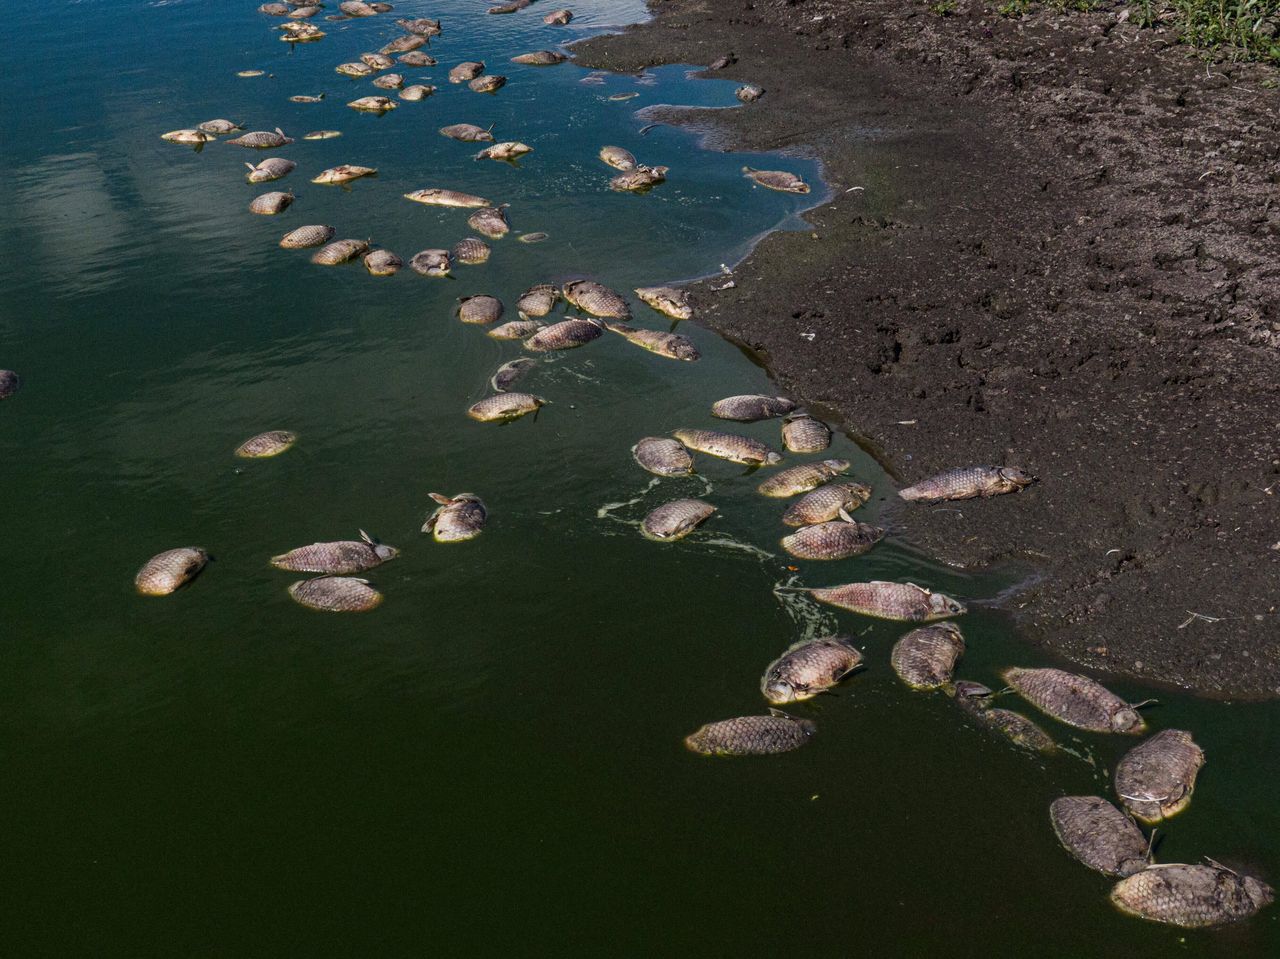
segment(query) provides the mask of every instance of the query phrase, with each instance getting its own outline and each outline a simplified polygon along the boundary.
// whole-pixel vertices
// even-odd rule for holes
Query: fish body
[[[1107,876],[1126,877],[1141,871],[1148,866],[1148,840],[1133,822],[1111,803],[1100,797],[1088,796],[1063,796],[1050,804],[1050,819],[1059,842],[1072,856],[1086,866]]]
[[[764,95],[765,90],[757,85],[747,84],[738,88],[735,92],[735,96],[742,102],[753,102]]]
[[[1198,771],[1205,763],[1204,753],[1186,730],[1166,729],[1154,735],[1129,751],[1116,765],[1114,777],[1116,792],[1129,812],[1140,821],[1154,825],[1181,812],[1190,803]]]
[[[811,189],[808,184],[795,175],[785,171],[767,171],[744,167],[743,172],[746,177],[761,186],[774,191],[797,194],[809,194]]]
[[[423,68],[437,65],[438,61],[434,57],[419,50],[413,50],[402,54],[397,57],[397,62],[405,66],[416,68]]]
[[[504,308],[502,301],[498,298],[490,295],[481,294],[459,298],[457,313],[459,320],[464,323],[485,325],[495,323],[503,316]]]
[[[381,95],[373,95],[359,98],[348,103],[349,107],[358,111],[382,114],[397,108],[397,104],[389,98]]]
[[[901,490],[898,495],[906,501],[930,503],[992,496],[1019,491],[1036,481],[1028,472],[1016,467],[977,466],[948,470]]]
[[[409,264],[412,269],[421,275],[429,277],[444,277],[450,275],[452,263],[450,251],[439,249],[428,249],[419,252],[412,257]]]
[[[506,84],[507,80],[506,76],[496,75],[481,75],[469,81],[468,85],[471,90],[478,93],[494,93]]]
[[[262,215],[274,215],[284,212],[292,203],[295,196],[291,193],[273,191],[261,195],[252,200],[248,208],[250,212]]]
[[[689,338],[679,334],[633,327],[623,323],[611,322],[606,324],[609,330],[618,334],[628,341],[658,355],[673,359],[689,362],[700,360],[701,355],[695,344]]]
[[[423,84],[413,84],[404,88],[398,95],[400,99],[412,102],[418,102],[431,96],[437,91],[435,86]]]
[[[395,62],[392,57],[384,53],[378,52],[367,52],[360,55],[359,60],[374,71],[386,70],[391,68]]]
[[[191,128],[166,132],[160,136],[161,139],[171,143],[203,145],[216,139],[214,134]]]
[[[231,121],[224,119],[216,119],[203,122],[197,125],[197,129],[204,132],[219,135],[225,135],[240,130],[241,126]]]
[[[566,55],[555,51],[547,50],[540,50],[512,57],[511,62],[525,65],[544,66],[561,64],[568,59]]]
[[[236,72],[236,76],[240,78],[254,78],[266,75],[266,71],[255,69],[250,69]]]
[[[493,206],[492,202],[484,198],[452,190],[433,188],[419,190],[404,194],[405,198],[422,204],[461,208],[470,208],[489,207]]]
[[[317,5],[296,6],[289,12],[288,16],[293,19],[308,19],[316,15],[321,12],[323,6]]]
[[[322,94],[318,95],[294,95],[289,97],[290,102],[304,104],[318,103],[323,102],[325,95]]]
[[[372,276],[382,277],[394,276],[404,265],[403,261],[398,255],[391,251],[383,249],[378,249],[370,252],[364,256],[363,263],[366,269]]]
[[[1138,735],[1146,729],[1146,723],[1134,708],[1091,678],[1052,668],[1026,669],[1008,668],[1001,674],[1004,681],[1026,700],[1048,715],[1071,726],[1095,732],[1109,732]]]
[[[431,532],[435,541],[442,543],[462,542],[476,538],[482,532],[487,521],[487,509],[481,498],[471,493],[459,493],[453,497],[431,492],[430,497],[441,505],[428,518],[422,528],[422,532]]]
[[[404,78],[402,74],[396,73],[389,73],[378,77],[372,81],[372,84],[379,89],[390,90],[399,90],[404,84]]]
[[[641,532],[644,537],[651,540],[665,542],[682,539],[713,515],[717,507],[698,499],[685,498],[669,502],[658,507],[649,513],[641,523]]]
[[[442,33],[441,21],[428,18],[416,18],[412,19],[399,19],[395,21],[397,25],[410,34],[426,38],[438,35]]]
[[[281,25],[280,30],[285,31],[279,38],[282,42],[293,43],[300,43],[317,41],[326,36],[325,32],[313,24],[301,22],[295,22]]]
[[[953,623],[946,622],[915,629],[898,640],[891,651],[891,665],[901,680],[912,689],[927,690],[938,689],[950,682],[956,665],[965,650],[965,643],[960,628]]]
[[[470,417],[481,422],[509,421],[535,412],[548,402],[544,399],[532,394],[517,392],[504,392],[484,399],[472,405],[467,412]]]
[[[862,484],[851,482],[829,483],[807,493],[790,505],[781,518],[787,526],[808,526],[831,521],[840,516],[842,512],[851,512],[867,502],[871,494],[870,488]]]
[[[367,240],[351,239],[342,239],[328,243],[311,256],[311,263],[319,265],[338,265],[346,263],[369,252],[369,244]]]
[[[641,301],[655,310],[677,320],[688,320],[694,315],[687,291],[671,287],[651,287],[647,288],[636,288],[634,291]]]
[[[336,138],[342,136],[341,131],[331,130],[319,130],[309,132],[304,135],[304,140],[320,140]]]
[[[451,83],[462,83],[467,82],[479,76],[483,73],[485,66],[484,62],[474,61],[467,61],[458,64],[449,70],[448,78]]]
[[[365,580],[351,577],[337,576],[324,576],[296,582],[288,588],[289,595],[299,604],[315,610],[333,612],[359,612],[372,610],[382,602],[383,596]]]
[[[546,15],[543,19],[544,24],[551,25],[566,25],[573,19],[573,14],[571,10],[567,9],[560,9]]]
[[[21,384],[20,376],[15,372],[11,370],[0,370],[0,400],[8,399],[18,392]]]
[[[1249,918],[1274,900],[1274,892],[1270,886],[1252,877],[1239,874],[1218,864],[1191,865],[1185,864],[1162,864],[1152,866],[1122,880],[1113,887],[1109,898],[1121,911],[1140,918],[1186,928],[1210,927]]]
[[[518,237],[519,242],[527,244],[539,243],[549,238],[549,233],[538,231],[524,233]]]
[[[184,547],[164,551],[154,556],[146,562],[136,575],[135,584],[138,593],[148,596],[161,596],[171,594],[196,577],[208,562],[209,556],[204,550],[196,547]]]
[[[679,476],[691,474],[693,470],[692,457],[684,446],[674,439],[663,437],[647,437],[641,439],[631,450],[633,457],[642,468],[658,476]]]
[[[781,456],[765,444],[749,437],[714,430],[680,429],[673,432],[673,436],[690,449],[741,464],[753,466],[776,464],[781,461]]]
[[[505,215],[507,204],[496,207],[488,207],[480,209],[470,215],[467,220],[468,225],[484,236],[493,239],[500,239],[509,232],[510,228]]]
[[[481,128],[473,124],[462,123],[447,126],[440,129],[440,134],[449,138],[465,142],[491,142],[495,139],[490,129]]]
[[[372,5],[361,0],[344,0],[339,5],[339,10],[349,17],[367,17],[377,15],[378,11]]]
[[[234,455],[240,458],[267,458],[276,456],[290,449],[297,441],[298,435],[290,431],[274,430],[261,433],[250,438],[235,449]]]
[[[534,334],[542,328],[542,324],[532,320],[517,320],[502,324],[487,331],[487,335],[496,340],[513,340],[524,339]]]
[[[835,687],[862,664],[863,656],[849,636],[830,636],[798,642],[792,645],[766,669],[761,681],[761,690],[766,700],[774,706],[807,700]]]
[[[569,304],[578,309],[593,316],[609,319],[626,320],[630,318],[630,309],[626,302],[617,292],[597,282],[590,280],[580,280],[567,283],[562,287],[562,295]]]
[[[786,552],[799,559],[832,561],[846,559],[866,553],[884,537],[885,531],[880,528],[846,518],[803,527],[796,532],[782,538],[781,545]]]
[[[580,347],[594,340],[603,334],[603,327],[599,324],[585,319],[568,319],[540,329],[523,344],[526,349],[536,352],[546,352]]]
[[[427,37],[418,35],[406,35],[393,40],[380,49],[380,53],[387,55],[395,55],[415,51],[428,42]]]
[[[311,183],[322,184],[343,184],[364,177],[376,175],[377,169],[351,164],[344,164],[323,171],[312,179]]]
[[[912,583],[899,583],[880,581],[872,581],[808,590],[816,600],[853,612],[881,619],[912,622],[926,622],[960,615],[966,612],[966,608],[959,602],[942,594],[931,591]]]
[[[293,143],[293,139],[284,135],[278,127],[275,131],[254,131],[226,141],[229,144],[249,148],[260,149],[273,148]]]
[[[488,261],[491,254],[491,248],[479,238],[468,237],[456,242],[451,251],[452,258],[462,265],[477,265]]]
[[[1016,745],[1027,750],[1044,754],[1049,754],[1056,751],[1057,746],[1052,737],[1033,721],[1017,712],[1001,708],[990,708],[980,714],[981,722],[1000,733]]]
[[[335,72],[353,78],[361,78],[370,76],[375,72],[375,68],[364,62],[349,62],[338,65],[335,69]]]
[[[504,141],[493,145],[482,150],[476,155],[476,159],[488,159],[508,161],[513,160],[532,152],[533,148],[523,143],[516,141]]]
[[[490,379],[490,384],[494,391],[499,393],[507,391],[526,374],[537,365],[537,360],[529,357],[520,357],[501,365]]]
[[[819,462],[799,464],[781,471],[763,481],[757,488],[762,495],[778,498],[784,498],[808,492],[826,483],[836,476],[847,471],[851,467],[849,461],[840,459],[829,459]]]
[[[288,15],[291,9],[286,3],[272,2],[265,3],[258,7],[258,12],[266,15],[283,17]]]
[[[399,550],[376,542],[363,530],[359,541],[320,542],[298,548],[271,558],[270,563],[275,568],[297,572],[308,572],[341,575],[359,572],[374,568],[399,556]]]
[[[263,160],[256,165],[248,163],[246,165],[250,171],[246,176],[246,181],[252,184],[273,181],[284,177],[296,168],[296,162],[284,158],[274,157]]]
[[[711,414],[718,418],[744,422],[752,422],[786,415],[796,409],[796,404],[791,400],[781,397],[773,397],[762,395],[736,395],[719,400],[712,404]]]
[[[832,431],[822,422],[806,414],[792,414],[785,417],[782,429],[782,437],[784,446],[788,451],[796,453],[815,453],[824,451],[831,445]]]
[[[775,711],[768,715],[746,716],[706,724],[685,738],[685,745],[691,751],[705,755],[724,756],[769,755],[792,751],[806,744],[816,731],[816,725],[810,720],[791,717]]]
[[[280,247],[291,249],[308,248],[322,245],[327,243],[337,234],[334,227],[326,225],[307,225],[298,228],[284,235],[279,242]]]
[[[632,169],[624,172],[612,178],[609,183],[612,190],[623,192],[646,192],[655,186],[664,182],[669,168],[665,166],[649,167],[641,164]]]
[[[637,165],[637,161],[634,155],[623,148],[615,146],[603,146],[599,152],[599,158],[606,164],[621,171],[629,171],[635,169]]]
[[[727,54],[719,57],[714,60],[708,65],[707,69],[714,71],[723,69],[733,64],[737,58],[732,54]]]

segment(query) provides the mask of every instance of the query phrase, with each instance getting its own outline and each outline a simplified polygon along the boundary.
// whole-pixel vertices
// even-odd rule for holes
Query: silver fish
[[[532,320],[515,320],[487,330],[487,335],[494,339],[501,340],[513,340],[524,339],[532,335],[542,328],[542,324]]]
[[[825,522],[804,527],[794,533],[782,538],[781,545],[786,552],[799,559],[832,561],[846,559],[866,553],[884,537],[885,533],[883,529],[853,520],[844,512],[840,520]]]
[[[297,548],[271,558],[270,562],[273,567],[290,571],[335,574],[349,574],[374,568],[399,556],[399,549],[377,543],[365,530],[360,530],[360,541],[320,542]]]
[[[495,139],[492,133],[492,128],[481,128],[475,125],[463,123],[444,127],[439,130],[440,134],[449,138],[466,142],[475,142],[486,141],[491,142]]]
[[[785,448],[789,451],[797,453],[813,453],[825,451],[830,445],[833,433],[824,423],[806,414],[794,414],[786,416],[782,428],[782,437]]]
[[[761,683],[761,690],[766,700],[775,706],[807,700],[833,688],[854,672],[863,663],[863,657],[850,636],[830,636],[798,642],[791,646],[765,670]]]
[[[1109,732],[1138,735],[1145,730],[1146,724],[1136,709],[1089,677],[1050,668],[1031,669],[1009,668],[1000,673],[1004,681],[1025,699],[1047,714],[1069,725],[1095,732]]]
[[[787,171],[769,171],[759,170],[749,167],[743,167],[743,172],[746,177],[761,186],[776,191],[797,194],[807,194],[811,191],[809,185],[799,178]]]
[[[409,264],[412,269],[421,275],[431,277],[444,277],[450,275],[452,262],[450,252],[442,249],[428,249],[419,252],[412,257]]]
[[[373,168],[350,164],[344,164],[324,170],[312,179],[312,183],[325,185],[344,184],[360,178],[376,175],[377,170]]]
[[[900,621],[925,622],[963,614],[967,610],[961,603],[943,594],[936,593],[912,583],[897,583],[881,581],[872,581],[825,588],[815,588],[806,590],[817,600],[853,612],[877,618]]]
[[[696,451],[746,465],[773,465],[781,461],[781,456],[765,444],[748,437],[714,430],[678,429],[671,434],[687,447]]]
[[[359,612],[372,610],[382,602],[383,596],[365,580],[351,577],[326,576],[296,582],[289,587],[288,593],[299,604],[315,610],[333,612]]]
[[[744,422],[752,422],[786,415],[796,408],[796,403],[786,398],[752,394],[731,396],[717,401],[712,405],[711,412],[714,417]]]
[[[644,437],[631,450],[635,460],[644,469],[659,476],[678,476],[691,474],[693,470],[692,458],[687,449],[676,440],[663,437]]]
[[[320,140],[336,138],[342,136],[341,131],[331,130],[317,130],[306,133],[303,138],[305,140]]]
[[[488,159],[504,161],[512,161],[533,151],[533,148],[521,142],[515,141],[504,141],[493,145],[482,150],[476,154],[475,159]]]
[[[389,250],[381,249],[372,251],[364,256],[363,263],[366,269],[372,276],[379,277],[393,276],[404,266],[403,260],[396,254]]]
[[[234,455],[240,458],[267,458],[276,456],[292,448],[299,436],[294,432],[281,430],[274,430],[258,434],[245,441],[234,450]]]
[[[1211,861],[1206,865],[1164,864],[1151,866],[1118,882],[1110,894],[1111,901],[1122,911],[1137,917],[1186,928],[1205,928],[1248,918],[1274,901],[1274,890],[1258,879],[1237,873]]]
[[[174,143],[203,145],[216,139],[214,134],[191,128],[166,132],[159,137],[163,140]]]
[[[666,503],[651,511],[641,523],[641,533],[647,539],[665,542],[678,540],[685,537],[714,514],[716,507],[702,500],[685,498]]]
[[[891,665],[902,681],[912,689],[927,690],[939,689],[950,682],[956,665],[965,650],[965,643],[960,628],[953,623],[945,622],[912,630],[896,642],[891,653]]]
[[[1191,732],[1166,728],[1127,752],[1117,764],[1114,775],[1116,792],[1130,813],[1140,821],[1154,825],[1179,813],[1190,803],[1198,772],[1205,762],[1204,752],[1193,740]]]
[[[493,203],[485,198],[451,190],[435,188],[427,188],[404,194],[405,198],[422,204],[461,208],[469,208],[492,207]]]
[[[470,227],[483,235],[492,239],[498,239],[504,236],[509,232],[510,228],[505,216],[506,203],[496,207],[488,207],[478,210],[467,218],[467,222]]]
[[[457,313],[459,320],[464,323],[485,325],[497,322],[503,316],[504,306],[499,298],[489,295],[482,294],[459,298]]]
[[[657,311],[677,320],[686,320],[692,317],[693,311],[686,291],[670,287],[650,287],[648,288],[637,288],[633,291],[645,304]]]
[[[870,488],[862,484],[851,482],[827,483],[804,495],[789,506],[782,516],[783,523],[789,526],[807,526],[831,521],[845,512],[851,512],[867,502],[872,494]]]
[[[463,542],[479,536],[487,521],[487,509],[480,497],[471,493],[460,493],[450,497],[431,492],[430,497],[440,505],[428,518],[422,528],[422,533],[431,532],[435,541],[442,543]]]
[[[1127,877],[1143,870],[1149,865],[1150,844],[1139,828],[1111,803],[1099,797],[1087,796],[1063,796],[1050,805],[1050,818],[1055,834],[1065,849],[1075,858],[1088,867],[1108,876]]]
[[[526,349],[536,352],[546,352],[580,347],[601,336],[604,332],[602,326],[589,320],[577,319],[569,319],[542,328],[523,343]]]
[[[599,152],[599,158],[606,164],[621,171],[628,171],[634,169],[637,165],[637,160],[633,154],[621,147],[605,145]]]
[[[196,577],[208,562],[209,556],[204,550],[196,547],[185,547],[164,551],[154,556],[146,562],[136,575],[135,584],[138,593],[147,596],[161,596],[171,594]]]
[[[296,168],[296,162],[283,158],[268,158],[256,165],[245,162],[250,172],[246,176],[246,181],[252,184],[273,181],[284,177]]]
[[[580,280],[567,283],[563,286],[562,295],[567,302],[576,308],[593,316],[611,319],[626,320],[630,318],[630,309],[626,302],[617,292],[597,282],[590,280]]]
[[[262,215],[274,215],[284,212],[292,203],[295,196],[291,193],[273,191],[256,197],[250,204],[248,208],[250,212]]]
[[[518,237],[519,242],[527,244],[539,243],[549,238],[549,233],[538,231],[524,233]]]
[[[470,417],[482,422],[507,421],[518,418],[530,413],[535,413],[549,401],[536,395],[518,392],[505,392],[484,399],[472,405],[467,412]]]
[[[305,104],[322,103],[325,97],[324,93],[317,95],[293,95],[289,97],[289,101],[295,103]]]
[[[284,235],[279,242],[280,247],[292,249],[313,247],[328,243],[336,234],[335,227],[324,225],[307,225],[298,228]]]
[[[462,265],[477,265],[488,261],[491,254],[491,248],[479,238],[468,237],[456,242],[451,251],[452,258]]]
[[[620,335],[629,342],[658,355],[673,359],[689,362],[698,361],[701,356],[700,352],[691,340],[683,335],[634,327],[619,322],[610,322],[605,325],[609,330]]]
[[[311,263],[319,265],[339,265],[350,261],[365,254],[369,251],[369,244],[367,240],[352,239],[343,239],[329,243],[317,251],[311,258]]]
[[[816,733],[816,725],[810,720],[794,718],[772,709],[768,716],[745,716],[706,724],[685,738],[685,745],[691,751],[705,755],[725,756],[768,755],[788,752],[803,746]]]
[[[785,498],[810,491],[827,482],[836,476],[847,471],[851,467],[849,461],[840,459],[829,459],[820,462],[806,463],[785,469],[763,481],[757,488],[761,494],[770,497]]]
[[[196,126],[201,131],[218,135],[223,135],[243,129],[240,125],[225,119],[216,119],[200,123]]]
[[[1014,467],[976,466],[948,470],[901,490],[898,495],[906,501],[930,503],[992,496],[1019,491],[1035,482],[1035,478],[1022,469]]]
[[[501,365],[490,379],[490,384],[494,391],[499,393],[507,391],[537,365],[538,360],[528,357],[520,357]]]

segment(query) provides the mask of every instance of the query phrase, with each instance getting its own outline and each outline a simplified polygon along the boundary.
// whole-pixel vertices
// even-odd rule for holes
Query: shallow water
[[[513,304],[528,284],[589,274],[621,290],[714,272],[815,200],[751,188],[742,165],[780,167],[821,182],[809,159],[703,152],[693,135],[635,117],[653,103],[734,106],[732,82],[686,79],[684,66],[590,82],[579,67],[524,68],[505,59],[643,15],[638,2],[583,5],[571,29],[542,26],[549,2],[510,17],[486,17],[483,3],[399,3],[394,15],[320,25],[330,36],[290,50],[251,5],[178,2],[34,6],[11,15],[1,144],[10,184],[0,196],[0,365],[23,373],[24,391],[0,407],[7,538],[0,685],[10,918],[0,936],[9,955],[460,955],[725,953],[850,955],[1276,955],[1280,909],[1219,933],[1179,933],[1121,917],[1106,902],[1107,883],[1061,853],[1048,826],[1047,803],[1060,793],[1106,791],[1108,770],[1132,741],[1054,731],[1073,753],[1034,760],[968,726],[945,697],[907,693],[888,668],[888,646],[905,630],[772,594],[775,583],[910,577],[974,603],[961,675],[995,684],[999,667],[1043,662],[984,601],[1010,586],[1012,574],[975,577],[941,567],[889,540],[865,557],[833,565],[791,561],[778,549],[780,503],[759,496],[744,469],[699,456],[699,477],[653,483],[628,454],[637,438],[712,421],[706,408],[724,394],[770,390],[766,375],[735,347],[686,322],[705,358],[679,365],[612,337],[545,361],[522,385],[553,400],[539,416],[501,427],[464,417],[497,366],[520,352],[451,317],[455,297],[488,291]],[[1210,703],[1162,693],[1152,724],[1191,728],[1210,756],[1191,809],[1162,831],[1161,860],[1225,859],[1280,881],[1279,708]],[[837,695],[794,710],[817,719],[820,734],[803,751],[767,760],[709,761],[685,753],[680,738],[704,722],[764,709],[757,687],[762,668],[795,638],[838,628],[861,636],[870,666]],[[329,223],[408,256],[467,236],[466,212],[410,205],[400,194],[434,184],[510,202],[513,230],[483,267],[456,267],[453,281],[314,267],[275,240],[301,223]],[[297,545],[353,536],[360,527],[403,549],[402,558],[369,574],[387,601],[368,616],[325,616],[294,605],[267,557]],[[434,97],[375,119],[343,105],[376,89],[331,70],[398,35],[394,16],[441,16],[447,32],[430,46],[440,66],[403,72],[441,87]],[[247,129],[342,129],[343,138],[256,152],[214,143],[198,153],[157,136],[216,116],[245,121]],[[184,543],[206,546],[217,558],[192,587],[161,601],[134,596],[131,576],[148,555]],[[469,545],[439,547],[418,531],[434,492],[480,492],[492,511],[490,528]],[[679,495],[705,495],[722,512],[682,544],[650,544],[635,529],[646,510]],[[611,193],[595,151],[608,142],[672,169],[671,180],[645,197]],[[473,121],[536,148],[518,167],[470,159],[478,147],[442,139],[437,128]],[[230,453],[246,436],[277,427],[301,432],[299,447],[274,461],[238,462]],[[840,438],[834,448],[878,494],[858,518],[877,521],[893,486],[867,454]],[[446,82],[451,64],[481,58],[511,80],[495,97]],[[285,181],[249,187],[242,164],[278,154],[300,163]],[[347,190],[307,182],[320,169],[346,161],[380,168]],[[270,189],[293,189],[298,202],[278,218],[248,215],[249,199]],[[777,422],[740,428],[777,445]],[[669,321],[636,304],[638,322],[667,329]],[[322,92],[324,104],[292,105],[288,95]],[[537,230],[551,239],[524,246],[513,233]]]

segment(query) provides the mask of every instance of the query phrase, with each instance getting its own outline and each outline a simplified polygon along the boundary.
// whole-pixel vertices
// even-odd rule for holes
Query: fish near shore
[[[780,454],[763,443],[752,438],[730,433],[713,430],[689,429],[677,429],[671,434],[689,449],[744,465],[751,466],[773,465],[782,461]]]
[[[1127,877],[1143,870],[1149,865],[1150,843],[1133,821],[1105,799],[1092,796],[1063,796],[1050,804],[1050,819],[1057,838],[1067,852],[1087,867],[1108,876]]]
[[[1137,735],[1146,730],[1146,723],[1135,708],[1089,677],[1052,668],[1027,669],[1014,667],[1001,672],[1001,678],[1023,698],[1046,714],[1076,728],[1097,732]]]
[[[1190,803],[1198,772],[1206,762],[1204,752],[1194,741],[1190,732],[1166,728],[1127,752],[1116,765],[1114,779],[1116,792],[1132,816],[1152,826],[1178,814]]]
[[[896,642],[891,652],[891,665],[901,680],[912,689],[933,690],[941,688],[951,681],[954,670],[965,649],[965,643],[960,629],[955,623],[945,622],[911,631]]]
[[[898,583],[882,581],[859,582],[834,587],[801,589],[819,601],[852,612],[883,619],[911,622],[926,622],[961,615],[967,611],[963,604],[943,594],[934,592],[912,583]]]
[[[976,466],[948,470],[899,491],[898,496],[909,502],[933,503],[993,496],[1020,491],[1037,481],[1034,476],[1016,467]]]
[[[648,514],[641,523],[641,533],[646,539],[662,542],[676,541],[685,537],[714,514],[717,507],[702,500],[685,498],[669,502],[658,507]]]

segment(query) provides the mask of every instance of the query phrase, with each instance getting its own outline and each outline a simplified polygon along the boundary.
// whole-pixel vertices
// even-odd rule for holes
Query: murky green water
[[[530,283],[587,274],[622,289],[713,272],[800,211],[806,200],[749,188],[742,164],[783,167],[820,182],[809,160],[701,152],[690,134],[662,126],[641,137],[636,111],[655,102],[733,106],[733,83],[686,80],[683,67],[592,83],[574,65],[538,70],[505,59],[643,14],[637,2],[583,5],[571,30],[542,26],[543,3],[513,17],[486,17],[483,2],[399,3],[395,15],[443,17],[438,67],[404,72],[442,87],[434,98],[373,119],[343,105],[375,89],[331,70],[399,34],[388,16],[326,25],[326,40],[289,51],[250,4],[91,2],[10,11],[0,148],[9,176],[0,200],[0,364],[24,374],[24,390],[0,409],[6,540],[0,661],[8,955],[159,956],[661,954],[1264,956],[1280,952],[1280,910],[1221,933],[1183,934],[1118,917],[1104,899],[1108,886],[1057,849],[1045,813],[1056,794],[1106,790],[1109,767],[1132,742],[1060,733],[1078,755],[1033,760],[969,727],[945,698],[906,693],[887,666],[888,648],[904,628],[777,602],[770,587],[797,572],[809,584],[908,577],[976,602],[1009,586],[1009,576],[965,577],[890,543],[840,565],[790,563],[777,548],[779,510],[738,467],[700,457],[700,477],[653,484],[628,455],[636,438],[712,422],[705,409],[721,395],[770,389],[763,371],[708,331],[683,324],[705,354],[697,365],[664,361],[611,336],[545,363],[525,384],[554,401],[540,416],[498,428],[464,418],[496,366],[520,353],[451,318],[455,297],[488,291],[509,303]],[[1170,824],[1158,853],[1167,862],[1212,855],[1280,880],[1279,709],[1165,697],[1152,722],[1193,729],[1210,757],[1190,812]],[[680,738],[705,721],[762,710],[757,681],[764,666],[799,635],[837,628],[860,634],[872,666],[839,694],[798,710],[817,719],[820,735],[803,751],[764,761],[706,761],[685,753]],[[551,233],[540,246],[499,240],[487,266],[457,268],[452,281],[319,269],[275,242],[301,223],[326,223],[408,255],[467,236],[465,212],[413,206],[400,194],[424,186],[450,186],[510,203],[514,230]],[[325,616],[294,605],[269,555],[365,527],[405,554],[370,575],[387,600],[370,616]],[[158,133],[217,117],[246,121],[249,129],[343,129],[345,137],[258,153],[214,143],[200,153],[159,141]],[[134,596],[131,575],[151,553],[185,543],[206,546],[217,559],[192,587],[162,601]],[[447,549],[418,533],[432,491],[482,494],[493,520],[479,541]],[[961,674],[990,682],[1002,665],[1043,662],[980,604],[962,623],[970,646]],[[678,495],[704,495],[722,510],[704,532],[677,546],[644,542],[634,525],[647,509]],[[290,156],[297,203],[282,217],[251,217],[243,161]],[[611,193],[595,151],[608,142],[672,168],[671,181],[644,198]],[[451,122],[477,122],[536,147],[519,168],[470,160],[475,148],[435,134]],[[300,431],[300,446],[277,460],[241,464],[229,452],[247,436],[274,427]],[[449,65],[482,58],[511,78],[495,98],[444,82]],[[835,447],[878,492],[862,518],[874,521],[893,488],[869,456],[842,439]],[[379,176],[344,190],[307,183],[318,170],[344,161],[379,167]],[[742,428],[776,445],[777,422]],[[322,92],[323,105],[294,105],[288,95]],[[667,323],[638,305],[647,326]]]

